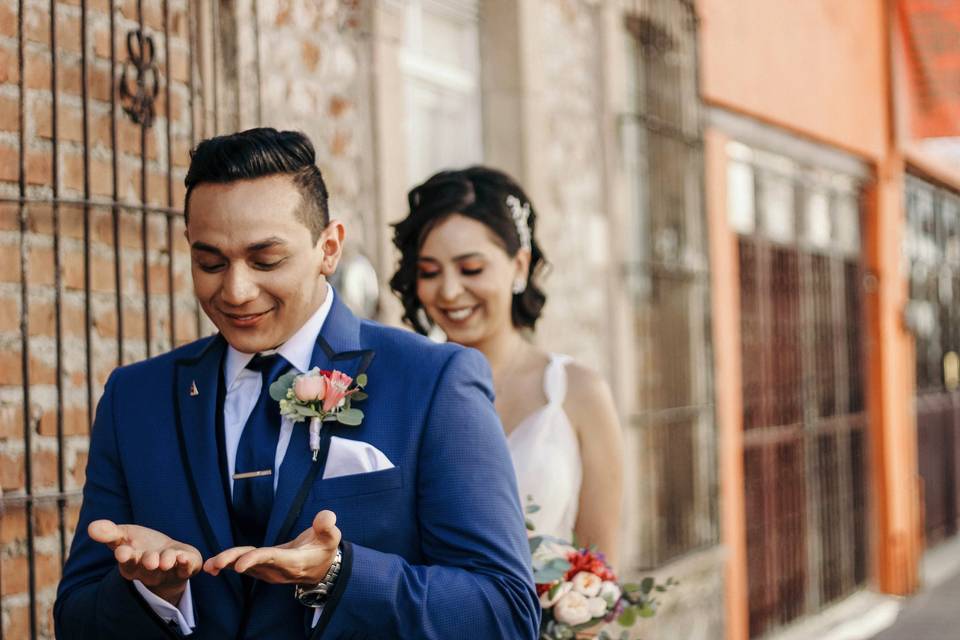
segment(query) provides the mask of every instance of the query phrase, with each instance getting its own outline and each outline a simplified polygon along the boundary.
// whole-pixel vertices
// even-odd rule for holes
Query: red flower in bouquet
[[[602,553],[585,548],[573,553],[568,553],[567,560],[571,566],[564,576],[564,580],[568,581],[573,579],[578,573],[583,571],[591,573],[599,577],[603,581],[617,582],[617,579],[614,573],[606,563]]]

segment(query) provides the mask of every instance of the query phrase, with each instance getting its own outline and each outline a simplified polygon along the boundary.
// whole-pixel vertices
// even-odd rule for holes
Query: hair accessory
[[[516,228],[520,243],[522,249],[531,250],[531,233],[529,225],[529,217],[531,212],[529,202],[522,203],[515,195],[509,195],[506,199],[506,204],[511,210],[511,216]]]
[[[519,277],[514,280],[512,287],[512,293],[515,295],[519,295],[523,293],[526,289],[527,283],[525,279],[521,277]]]

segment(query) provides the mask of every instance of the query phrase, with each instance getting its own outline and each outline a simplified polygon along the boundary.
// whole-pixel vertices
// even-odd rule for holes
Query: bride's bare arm
[[[567,365],[568,386],[564,407],[577,433],[580,445],[583,475],[575,532],[580,545],[594,544],[605,553],[611,566],[617,567],[623,491],[623,441],[618,416],[609,386],[597,372],[577,363]]]

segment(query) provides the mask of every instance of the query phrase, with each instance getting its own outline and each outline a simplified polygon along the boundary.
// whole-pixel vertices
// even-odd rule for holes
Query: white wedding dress
[[[539,507],[538,511],[526,515],[535,526],[535,534],[548,535],[570,541],[577,516],[582,476],[581,458],[577,436],[563,408],[567,387],[566,364],[572,359],[564,355],[552,354],[544,374],[544,390],[548,403],[528,416],[508,435],[508,445],[517,477],[521,503],[525,509],[531,503]]]

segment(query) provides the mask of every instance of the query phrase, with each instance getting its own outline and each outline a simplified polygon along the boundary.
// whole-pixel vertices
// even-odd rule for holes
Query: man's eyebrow
[[[265,250],[270,248],[287,244],[287,241],[278,237],[271,237],[264,240],[253,243],[246,247],[246,251],[250,253]],[[202,242],[198,241],[191,244],[191,248],[195,250],[218,255],[223,255],[223,252],[215,246]]]
[[[212,253],[218,255],[223,255],[222,251],[218,248],[212,245],[197,241],[191,244],[191,249],[208,253]]]
[[[273,247],[287,244],[287,241],[282,238],[274,236],[258,242],[251,244],[246,247],[247,252],[255,252],[265,250]]]

